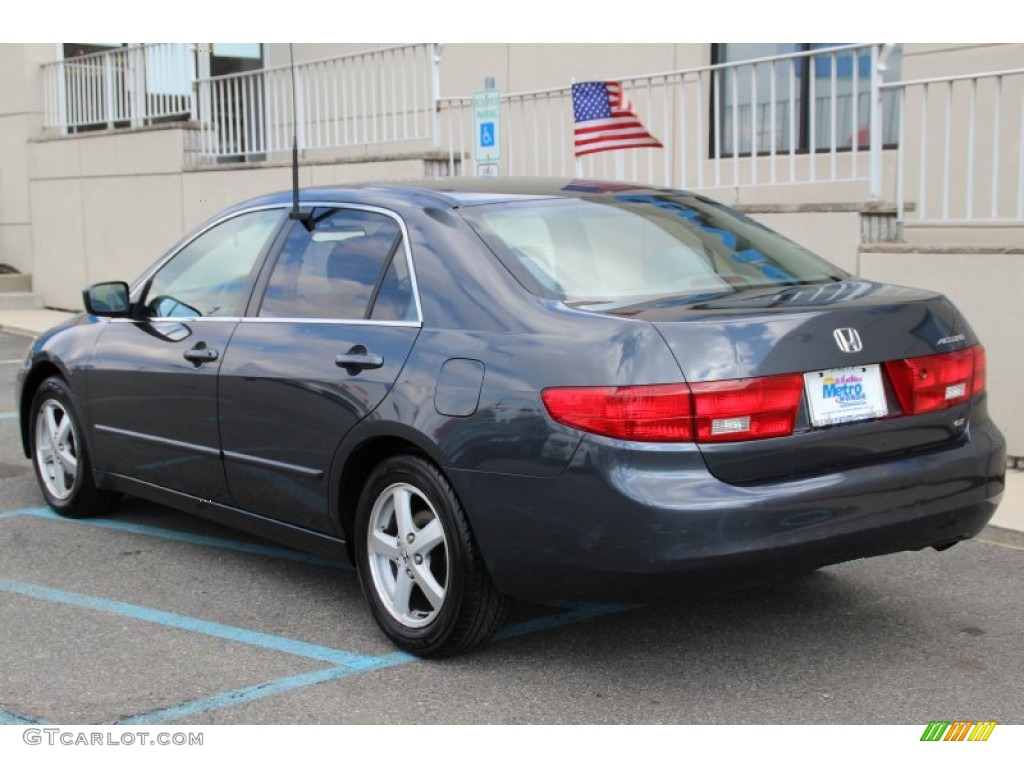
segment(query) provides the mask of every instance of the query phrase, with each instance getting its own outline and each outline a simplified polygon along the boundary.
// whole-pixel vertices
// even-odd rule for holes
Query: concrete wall
[[[4,88],[0,100],[0,262],[11,265],[23,272],[31,272],[32,266],[31,212],[29,200],[27,144],[30,138],[38,134],[41,128],[42,92],[39,64],[52,58],[55,47],[51,45],[0,44],[0,71]]]
[[[33,212],[30,230],[34,241],[33,286],[48,306],[72,309],[81,307],[80,289],[92,281],[134,278],[185,234],[224,208],[246,199],[291,188],[290,165],[212,166],[183,170],[187,128],[172,127],[121,132],[91,133],[29,143],[29,198]],[[300,184],[305,188],[335,183],[424,178],[429,161],[422,152],[403,155],[364,157],[356,161],[305,165],[300,168]]]
[[[948,296],[965,315],[986,348],[991,411],[1007,438],[1011,455],[1024,456],[1024,410],[1017,407],[1017,399],[1024,376],[1024,357],[1021,353],[1021,342],[1016,330],[1021,301],[1024,296],[1024,248],[1011,252],[996,252],[979,249],[975,252],[951,249],[941,252],[928,252],[900,246],[891,246],[886,248],[864,249],[860,255],[861,274],[870,279],[934,290]]]

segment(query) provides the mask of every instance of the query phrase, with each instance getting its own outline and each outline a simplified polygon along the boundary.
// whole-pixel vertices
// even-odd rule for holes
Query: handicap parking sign
[[[495,128],[493,122],[484,122],[480,124],[480,131],[479,142],[481,147],[493,147],[495,144]]]
[[[477,165],[486,164],[497,164],[500,159],[501,131],[500,121],[501,105],[500,93],[495,89],[488,89],[475,92],[473,98],[473,105],[475,129],[474,142],[474,159]]]

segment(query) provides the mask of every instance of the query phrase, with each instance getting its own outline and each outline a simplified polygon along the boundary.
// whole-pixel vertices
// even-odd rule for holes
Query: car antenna
[[[292,209],[289,215],[290,219],[300,221],[308,231],[312,231],[312,218],[310,212],[300,211],[299,204],[298,147],[297,130],[298,126],[296,77],[293,50],[293,44],[289,42],[289,51],[292,87],[293,138],[292,159]]]

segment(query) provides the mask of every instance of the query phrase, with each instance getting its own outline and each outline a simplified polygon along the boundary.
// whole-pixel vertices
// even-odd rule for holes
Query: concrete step
[[[39,309],[43,308],[44,304],[43,299],[41,295],[24,291],[8,291],[6,292],[0,292],[0,311],[9,310],[18,310]]]
[[[30,292],[32,289],[32,276],[29,274],[19,274],[0,274],[0,293],[19,292]]]

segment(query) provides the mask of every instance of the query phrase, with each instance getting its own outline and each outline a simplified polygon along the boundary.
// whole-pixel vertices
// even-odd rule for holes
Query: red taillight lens
[[[985,389],[985,354],[981,345],[954,352],[886,362],[885,367],[904,414],[918,414],[943,409],[964,402]]]
[[[543,402],[552,418],[562,424],[596,434],[628,440],[651,442],[680,442],[691,441],[693,437],[691,395],[686,383],[648,386],[548,388],[542,392]]]
[[[970,348],[974,355],[974,373],[972,391],[972,397],[985,391],[987,384],[987,367],[986,354],[983,346],[978,345]]]
[[[589,432],[621,439],[645,442],[716,442],[750,440],[791,434],[802,391],[802,376],[795,374],[782,376],[716,382],[622,387],[593,387],[551,388],[543,391],[542,399],[551,417],[559,423]]]
[[[795,418],[803,392],[803,377],[798,374],[758,378],[698,383],[691,385],[695,401],[696,429],[698,442],[719,442],[758,439],[792,434]]]

